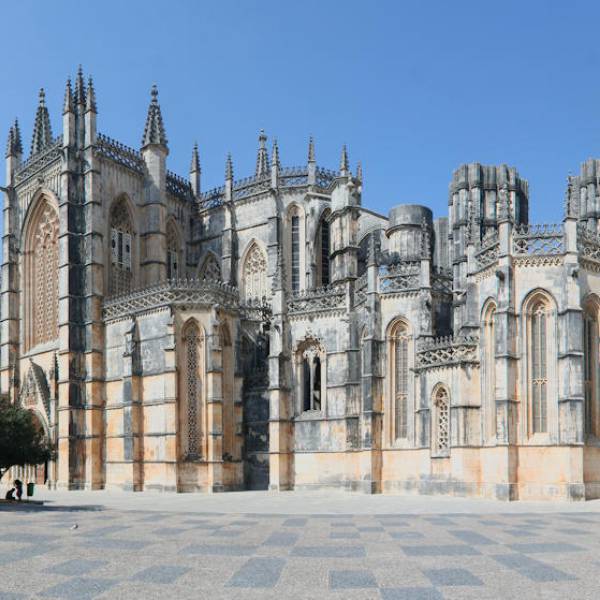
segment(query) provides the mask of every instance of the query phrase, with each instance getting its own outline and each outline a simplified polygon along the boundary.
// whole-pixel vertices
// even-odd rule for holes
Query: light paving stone
[[[365,551],[364,546],[355,546],[348,545],[344,546],[296,546],[292,551],[291,555],[311,558],[360,558],[365,556]]]
[[[400,588],[384,588],[380,589],[380,592],[382,600],[444,600],[443,596],[436,588],[430,587],[402,587]]]

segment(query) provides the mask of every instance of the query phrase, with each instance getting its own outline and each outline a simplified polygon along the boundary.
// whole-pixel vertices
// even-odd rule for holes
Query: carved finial
[[[346,145],[344,144],[342,148],[340,163],[340,176],[346,176],[349,171],[349,163]]]
[[[96,113],[97,111],[96,96],[91,75],[88,79],[87,95],[86,106],[86,111]]]
[[[315,155],[315,149],[313,136],[310,136],[309,140],[308,153],[308,162],[316,162]]]
[[[190,168],[190,173],[196,173],[196,172],[200,173],[201,171],[199,155],[198,146],[197,142],[195,142],[193,147],[191,163]]]
[[[73,94],[72,90],[71,81],[69,77],[66,82],[63,109],[63,114],[73,112]]]
[[[158,101],[158,90],[155,83],[151,89],[151,101],[148,110],[145,128],[142,143],[142,147],[149,145],[159,145],[166,148],[168,144],[161,111]]]
[[[84,83],[83,70],[81,65],[79,65],[75,85],[75,102],[77,105],[81,105],[85,106],[86,102],[86,94],[85,87]]]
[[[226,161],[225,177],[226,181],[229,180],[233,181],[233,165],[232,160],[231,153],[228,153]]]
[[[41,88],[39,94],[39,101],[35,119],[32,139],[31,150],[32,155],[37,153],[49,146],[52,142],[52,134],[50,120],[48,110],[45,104],[45,93],[43,88]]]
[[[22,155],[23,151],[22,139],[21,134],[19,123],[16,117],[13,125],[14,137],[14,150],[17,155]]]
[[[577,218],[578,206],[576,200],[576,196],[573,192],[573,178],[570,172],[567,178],[567,185],[565,197],[565,213],[566,217]]]
[[[498,208],[498,220],[510,220],[512,215],[511,214],[511,201],[510,197],[508,184],[504,182],[501,187],[499,195]]]
[[[368,238],[367,257],[367,265],[378,265],[378,241],[375,233],[371,233]]]
[[[272,154],[272,166],[278,168],[276,169],[280,169],[280,165],[279,152],[278,143],[276,138],[273,139]]]
[[[268,174],[269,168],[269,162],[268,153],[266,147],[267,136],[266,135],[264,129],[261,129],[259,135],[259,146],[257,155],[256,170],[255,175],[258,177],[263,176]]]
[[[5,157],[7,158],[14,155],[14,128],[12,125],[9,129],[9,131],[7,140]]]
[[[357,164],[356,175],[356,179],[360,182],[362,183],[363,179],[363,174],[362,163],[359,161]]]

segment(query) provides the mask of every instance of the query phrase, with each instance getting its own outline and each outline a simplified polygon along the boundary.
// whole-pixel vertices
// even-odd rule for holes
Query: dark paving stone
[[[210,555],[233,556],[247,556],[253,554],[257,546],[228,544],[193,544],[183,549],[182,553],[190,555]]]
[[[506,523],[494,520],[480,520],[479,523],[483,525],[487,526],[498,527],[496,526],[502,527],[506,527]]]
[[[292,556],[323,558],[362,558],[366,556],[365,550],[363,546],[354,546],[349,545],[345,546],[297,546],[292,551]]]
[[[518,572],[532,581],[541,582],[570,581],[576,578],[542,562],[520,554],[506,554],[502,555],[492,555],[494,559],[508,568]]]
[[[245,526],[258,525],[260,521],[252,520],[248,520],[239,520],[233,521],[228,525],[233,526]]]
[[[48,588],[40,593],[40,596],[60,598],[64,600],[90,600],[102,594],[115,585],[117,582],[111,579],[87,578],[74,578]]]
[[[262,545],[273,546],[293,546],[297,541],[299,537],[298,533],[292,532],[273,532]]]
[[[109,563],[108,561],[98,560],[77,559],[73,559],[57,565],[46,568],[44,571],[48,573],[70,576],[78,576],[85,575]]]
[[[61,538],[57,535],[40,534],[27,532],[17,532],[15,537],[14,542],[32,544],[44,544],[51,543]]]
[[[178,528],[172,528],[167,527],[161,528],[151,532],[155,535],[162,536],[175,536],[180,534],[186,531],[186,529]]]
[[[444,600],[442,595],[439,591],[432,587],[405,587],[401,588],[381,588],[380,592],[382,600]]]
[[[478,555],[481,553],[476,549],[464,544],[431,545],[411,546],[402,546],[403,551],[410,556],[469,556]]]
[[[506,529],[505,532],[506,533],[515,537],[519,537],[523,538],[528,537],[535,537],[538,533],[530,530],[520,529]]]
[[[360,534],[355,531],[331,531],[330,534],[330,539],[360,539]]]
[[[410,524],[404,521],[386,520],[382,520],[384,521],[380,521],[383,526],[387,528],[400,527],[408,527],[409,525]]]
[[[585,550],[581,547],[567,543],[557,542],[554,543],[550,542],[545,543],[526,543],[510,544],[509,547],[516,552],[519,552],[524,554],[547,553],[567,553]]]
[[[143,570],[134,575],[132,579],[141,582],[155,584],[171,584],[184,574],[191,570],[190,568],[176,566],[162,565],[158,565]]]
[[[307,524],[307,519],[305,518],[289,518],[284,521],[282,525],[288,527],[303,527]]]
[[[579,537],[586,537],[589,535],[589,531],[586,531],[578,529],[559,529],[558,528],[557,533],[561,533],[567,535],[571,535]]]
[[[392,531],[387,533],[394,539],[411,540],[421,539],[425,537],[423,533],[415,531]]]
[[[351,522],[343,521],[335,521],[330,524],[331,527],[340,528],[347,527],[352,528],[356,527],[355,523]]]
[[[129,550],[133,551],[140,550],[151,543],[139,540],[129,540],[109,538],[100,537],[86,542],[85,546],[90,546],[95,548]]]
[[[377,587],[377,583],[373,574],[370,570],[333,570],[329,572],[329,586],[331,590],[345,589],[368,588],[372,588]]]
[[[76,535],[88,537],[101,537],[115,533],[121,532],[126,529],[128,529],[128,526],[124,526],[112,525],[114,526],[109,526],[87,530],[81,528],[76,531]]]
[[[492,545],[498,543],[493,540],[485,536],[473,531],[467,530],[453,530],[449,532],[451,535],[464,542],[473,545]]]
[[[56,547],[51,545],[39,545],[37,546],[25,546],[8,550],[0,554],[0,566],[3,565],[8,564],[22,560],[27,560],[34,557],[56,552]]]
[[[28,597],[24,594],[16,592],[0,591],[0,600],[19,600],[27,598]]]
[[[438,586],[479,586],[483,585],[483,582],[469,571],[465,569],[457,568],[446,568],[442,569],[421,569],[425,576],[429,578],[433,585]]]
[[[381,526],[360,526],[356,529],[360,532],[364,532],[368,533],[375,532],[384,532],[385,528]]]
[[[239,536],[244,533],[242,530],[236,529],[217,529],[211,533],[211,536],[220,537],[235,538]]]
[[[249,560],[232,576],[227,584],[227,587],[258,588],[272,588],[277,584],[286,561],[281,558],[256,557]]]

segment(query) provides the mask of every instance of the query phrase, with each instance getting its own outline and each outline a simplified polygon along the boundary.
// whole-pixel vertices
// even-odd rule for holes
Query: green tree
[[[45,437],[34,417],[30,411],[13,405],[6,400],[0,400],[0,479],[11,467],[28,464],[32,465],[40,464],[53,459],[55,454],[51,444]]]

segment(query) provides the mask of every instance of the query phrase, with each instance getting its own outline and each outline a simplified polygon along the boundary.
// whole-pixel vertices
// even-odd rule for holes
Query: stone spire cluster
[[[314,139],[311,135],[309,139],[308,154],[308,162],[316,162],[315,155]]]
[[[151,91],[151,101],[148,110],[143,138],[142,139],[142,147],[150,145],[158,145],[167,147],[168,143],[165,131],[161,110],[158,101],[158,90],[156,85],[153,85]]]
[[[265,129],[261,129],[259,136],[259,146],[257,156],[256,166],[256,170],[255,175],[258,177],[267,175],[270,169],[269,165],[269,161],[268,152],[266,148],[267,137],[264,130]]]
[[[230,180],[233,181],[233,165],[232,160],[231,153],[228,153],[226,161],[225,178],[226,180]]]
[[[346,145],[344,144],[342,148],[340,163],[340,176],[344,176],[348,175],[349,171],[349,162]]]
[[[35,119],[31,147],[31,156],[42,151],[52,144],[52,133],[49,113],[45,103],[45,92],[43,88],[39,91],[39,101]]]

